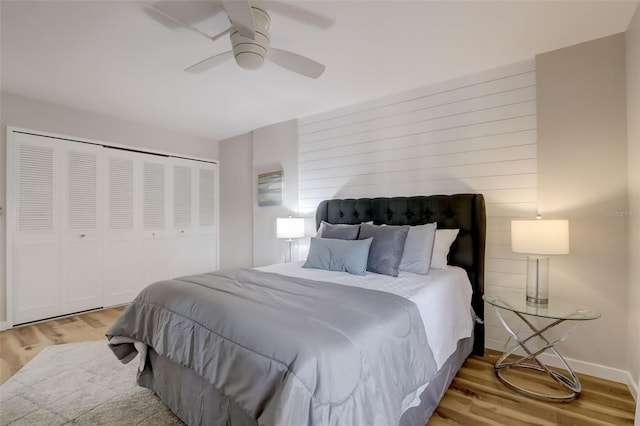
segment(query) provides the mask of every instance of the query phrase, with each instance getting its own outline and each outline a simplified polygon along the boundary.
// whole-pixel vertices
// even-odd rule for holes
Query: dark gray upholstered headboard
[[[436,222],[441,229],[460,229],[457,239],[452,245],[449,256],[449,264],[461,267],[466,270],[473,288],[472,306],[478,318],[484,319],[484,303],[482,298],[484,291],[484,272],[486,225],[486,216],[484,198],[482,194],[456,194],[407,197],[322,200],[316,211],[316,229],[322,220],[335,224],[356,224],[372,220],[374,224],[403,225],[417,225]],[[474,333],[474,354],[484,355],[484,324],[476,323]]]

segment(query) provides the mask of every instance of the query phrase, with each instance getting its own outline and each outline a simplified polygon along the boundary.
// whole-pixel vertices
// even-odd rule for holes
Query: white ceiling
[[[299,76],[270,63],[256,71],[242,70],[232,60],[203,74],[188,74],[183,69],[202,59],[230,49],[228,37],[212,42],[189,30],[168,28],[144,13],[141,1],[1,1],[1,86],[3,91],[217,140],[233,136],[270,124],[297,118],[530,58],[536,54],[625,31],[638,3],[629,1],[467,1],[309,1],[287,2],[301,10],[317,13],[335,22],[329,29],[305,24],[278,13],[283,4],[260,3],[271,13],[271,45],[305,55],[328,66],[326,72],[317,80]],[[214,34],[228,27],[226,15],[219,13],[196,24],[203,31]],[[183,16],[196,11],[219,9],[219,5],[182,1],[172,9]]]

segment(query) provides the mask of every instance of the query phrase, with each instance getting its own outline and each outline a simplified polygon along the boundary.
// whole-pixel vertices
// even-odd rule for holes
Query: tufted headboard
[[[372,221],[378,225],[418,225],[435,222],[440,229],[460,229],[458,236],[452,245],[449,255],[449,264],[465,268],[473,289],[472,306],[479,319],[484,319],[484,303],[482,298],[484,291],[484,270],[486,227],[486,216],[484,198],[482,194],[456,194],[407,197],[346,199],[325,200],[320,203],[316,212],[316,229],[324,221],[334,224],[358,224],[362,222]],[[484,355],[484,325],[476,322],[474,333],[474,354]]]

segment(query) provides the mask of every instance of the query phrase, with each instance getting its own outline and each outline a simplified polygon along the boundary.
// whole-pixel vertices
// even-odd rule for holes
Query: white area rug
[[[149,390],[135,384],[137,358],[126,365],[120,363],[108,347],[105,341],[58,345],[47,347],[0,388],[0,425],[7,425],[125,425],[180,425],[184,424]]]

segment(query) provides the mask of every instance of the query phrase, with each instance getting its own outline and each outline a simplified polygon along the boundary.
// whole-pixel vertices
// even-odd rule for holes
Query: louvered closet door
[[[175,277],[197,273],[197,250],[195,236],[196,226],[196,220],[195,216],[197,195],[195,182],[196,178],[196,171],[191,161],[178,159],[171,159],[170,163],[172,192],[171,245],[171,275]]]
[[[100,157],[103,147],[74,142],[55,141],[62,157],[63,172],[62,191],[62,286],[62,314],[103,307],[102,234],[100,213],[102,209],[99,193],[102,164]]]
[[[142,287],[157,281],[170,278],[170,271],[168,265],[170,257],[168,242],[169,234],[168,230],[170,203],[169,166],[166,158],[150,156],[144,160],[142,165],[143,181],[143,210],[142,219],[143,223],[142,276]]]
[[[103,306],[111,306],[130,302],[144,286],[159,280],[217,270],[217,172],[215,164],[108,148],[99,143],[77,142],[53,136],[37,135],[19,129],[9,128],[7,142],[7,281],[8,320],[14,325]]]
[[[104,245],[105,305],[110,306],[128,302],[134,298],[141,286],[138,270],[140,243],[138,236],[139,226],[136,219],[139,215],[141,195],[140,182],[140,159],[135,153],[113,149],[106,149],[107,153],[105,160],[106,172],[106,203],[105,210],[106,216]]]
[[[217,168],[215,164],[205,163],[197,163],[195,167],[197,179],[197,209],[196,213],[197,227],[195,242],[195,263],[194,267],[198,273],[212,271],[218,269],[217,224]]]
[[[59,153],[55,151],[50,141],[37,136],[15,133],[10,133],[8,137],[7,154],[7,173],[9,184],[7,188],[7,230],[12,242],[12,248],[8,250],[7,265],[10,269],[8,278],[12,293],[9,297],[14,325],[60,314],[61,307],[60,272],[60,198],[58,189],[61,183]]]

